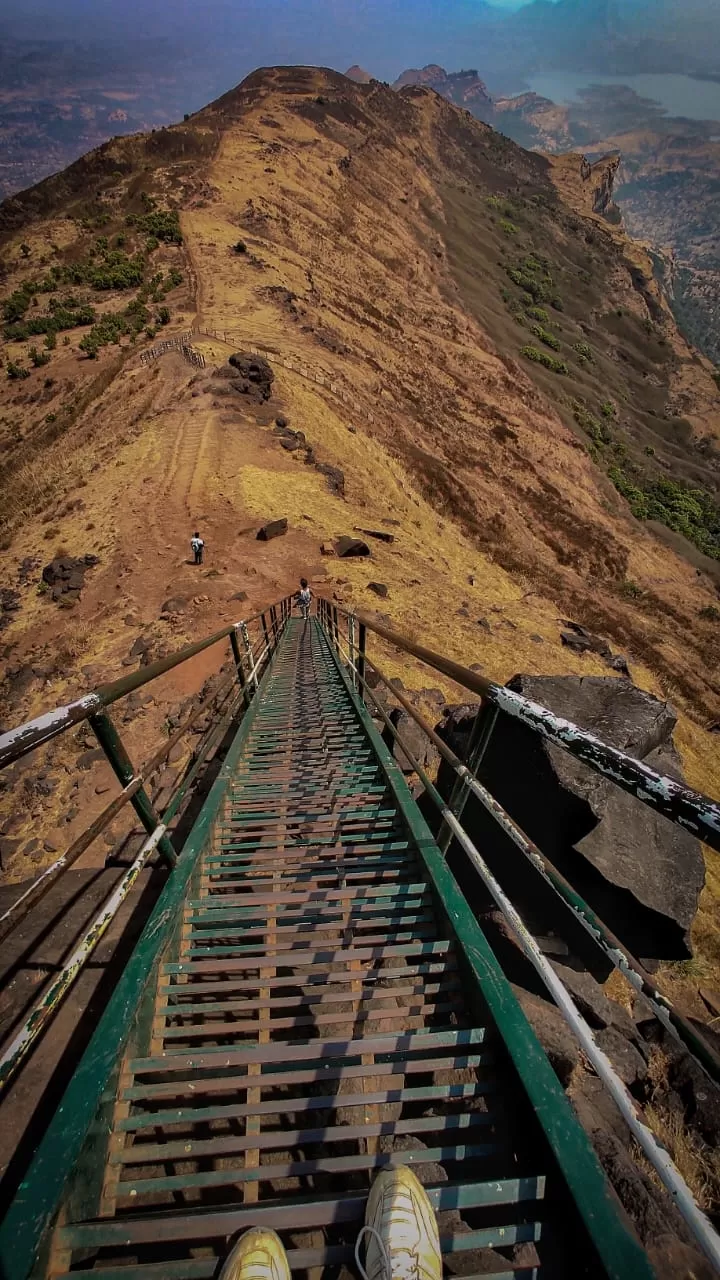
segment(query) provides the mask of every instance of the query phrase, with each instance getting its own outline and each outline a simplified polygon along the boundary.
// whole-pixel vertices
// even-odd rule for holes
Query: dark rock
[[[287,518],[281,518],[270,522],[263,526],[258,532],[256,536],[257,540],[268,541],[274,538],[286,534],[288,527],[288,522]]]
[[[84,752],[77,758],[76,763],[77,768],[84,771],[90,770],[95,763],[106,759],[104,750],[98,747]]]
[[[335,556],[335,548],[333,544],[329,542],[323,542],[320,549],[322,556]]]
[[[402,708],[395,707],[390,713],[390,719],[407,748],[420,766],[427,772],[433,773],[437,768],[440,758],[437,749],[411,715]],[[388,746],[392,749],[394,757],[404,773],[414,772],[414,767],[399,742],[393,738],[387,726],[384,734]]]
[[[359,539],[349,536],[342,536],[335,542],[335,550],[337,555],[342,558],[363,557],[370,556],[370,549],[366,543]]]
[[[544,643],[543,637],[535,633],[529,634],[529,638],[533,643],[540,644]]]
[[[139,636],[134,642],[129,652],[129,657],[137,657],[146,653],[152,647],[152,640],[147,637]]]
[[[482,705],[478,703],[464,704],[446,708],[442,721],[436,727],[436,731],[458,757],[464,761],[467,757],[470,738],[475,719]]]
[[[563,1086],[568,1086],[574,1069],[579,1062],[579,1046],[573,1034],[556,1006],[538,996],[514,985],[513,989],[522,1007]]]
[[[483,617],[476,620],[476,625],[481,627],[488,632],[491,632],[491,626],[489,622],[486,618]]]
[[[69,595],[72,603],[76,603],[84,584],[84,576],[87,569],[99,563],[99,558],[91,553],[79,558],[67,557],[57,557],[42,569],[42,579],[44,583],[52,588],[52,598],[60,603],[62,597]]]
[[[232,600],[236,600],[240,602],[248,601],[248,593],[244,591],[239,591],[229,598]]]
[[[301,448],[301,443],[295,436],[281,437],[280,443],[282,448],[289,452],[295,452]]]
[[[342,497],[345,495],[345,478],[344,473],[340,469],[329,464],[315,462],[315,468],[318,472],[326,477],[330,492]]]
[[[70,609],[76,607],[79,600],[80,593],[76,591],[69,591],[60,597],[59,603],[61,608]]]
[[[597,773],[510,716],[499,717],[477,776],[632,953],[646,959],[683,959],[690,954],[689,932],[704,879],[704,866],[699,842]],[[521,677],[512,680],[509,687],[661,771],[681,776],[671,738],[676,719],[673,709],[621,679],[606,677]],[[522,890],[528,863],[473,799],[465,811],[466,826],[511,895]],[[468,739],[472,712],[460,707],[439,728],[454,751]],[[452,785],[441,769],[440,787]]]
[[[386,585],[378,582],[370,582],[368,585],[368,589],[381,598],[388,598],[389,593]]]
[[[275,420],[275,423],[278,428],[284,429],[288,427],[288,419],[283,415],[278,415]]]
[[[555,958],[552,962],[556,973],[570,993],[575,1003],[592,1028],[602,1030],[611,1027],[623,1035],[630,1041],[637,1042],[637,1031],[632,1018],[625,1008],[605,995],[600,985],[587,970],[574,968],[570,962],[565,963]]]
[[[181,597],[168,598],[161,606],[161,613],[166,614],[170,614],[182,612],[186,607],[188,602],[187,598]]]
[[[463,617],[468,619],[470,616],[469,610],[465,607],[460,607],[456,612],[457,616]]]
[[[606,1053],[615,1069],[625,1084],[630,1088],[646,1079],[647,1075],[647,1063],[635,1045],[613,1026],[594,1032],[596,1043]]]
[[[240,375],[230,383],[238,392],[259,402],[268,400],[272,392],[272,384],[274,380],[274,374],[268,362],[262,358],[246,353],[239,352],[229,357],[229,364]]]
[[[395,535],[382,531],[358,528],[357,532],[361,533],[368,537],[390,544],[394,543],[395,539]]]
[[[612,657],[610,646],[600,638],[594,635],[578,624],[566,624],[571,626],[572,630],[561,632],[561,641],[563,645],[578,653],[593,652],[608,660]]]

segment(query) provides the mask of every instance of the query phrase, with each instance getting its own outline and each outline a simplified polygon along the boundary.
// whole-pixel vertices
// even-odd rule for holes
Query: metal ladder
[[[68,1279],[86,1273],[98,1280],[194,1280],[216,1275],[231,1238],[251,1224],[279,1230],[293,1271],[329,1275],[350,1264],[372,1177],[383,1166],[413,1165],[437,1211],[446,1272],[466,1276],[650,1276],[645,1257],[620,1217],[588,1145],[514,999],[478,943],[482,936],[445,865],[399,771],[379,740],[318,623],[291,620],[259,692],[226,784],[225,798],[188,879],[187,893],[141,1006],[113,1086],[69,1182],[62,1208],[35,1274]],[[477,979],[483,965],[498,1009],[506,1006],[538,1060],[537,1076],[558,1116],[538,1122]],[[576,1162],[579,1192],[559,1170]],[[547,1134],[551,1129],[568,1146],[559,1156]]]

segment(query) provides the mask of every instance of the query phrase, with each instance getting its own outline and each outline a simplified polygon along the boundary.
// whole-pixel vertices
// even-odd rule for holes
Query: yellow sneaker
[[[365,1260],[364,1273],[368,1280],[442,1280],[442,1262],[437,1225],[434,1212],[424,1188],[411,1170],[405,1166],[395,1169],[382,1171],[374,1181],[368,1200],[364,1227],[360,1237],[365,1236]],[[355,1248],[359,1266],[359,1248]]]
[[[285,1249],[277,1233],[273,1230],[252,1228],[246,1231],[237,1241],[223,1266],[219,1280],[290,1280],[291,1274]]]

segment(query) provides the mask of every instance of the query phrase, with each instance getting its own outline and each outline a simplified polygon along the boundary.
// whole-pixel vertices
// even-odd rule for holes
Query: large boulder
[[[607,779],[510,716],[500,714],[478,773],[480,780],[634,954],[649,962],[691,956],[690,933],[705,875],[700,842]],[[671,738],[677,719],[672,708],[624,680],[608,677],[564,677],[516,676],[508,686],[663,773],[682,779],[680,760]],[[465,810],[465,821],[476,840],[521,895],[528,865],[478,803]],[[447,715],[439,731],[453,749],[463,756],[475,709],[468,707]],[[447,794],[452,779],[441,772],[441,782]]]
[[[272,369],[268,362],[261,357],[242,352],[238,352],[229,357],[229,364],[237,373],[231,384],[236,391],[259,402],[265,401],[270,398],[274,376]]]
[[[257,540],[268,541],[287,533],[288,526],[288,522],[287,518],[279,518],[264,525],[258,532],[256,536]]]
[[[365,542],[357,538],[352,537],[348,535],[344,535],[337,539],[335,546],[337,556],[342,558],[365,557],[370,555],[370,549]]]
[[[67,556],[57,557],[46,565],[42,571],[42,582],[50,588],[53,600],[62,603],[76,602],[84,585],[84,576],[87,569],[99,564],[99,558],[91,553],[79,558]]]

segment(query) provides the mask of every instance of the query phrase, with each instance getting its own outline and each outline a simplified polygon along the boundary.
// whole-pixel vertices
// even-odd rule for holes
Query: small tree
[[[23,259],[28,259],[31,255],[31,249],[28,244],[23,242],[20,247],[21,254]]]
[[[50,355],[46,352],[39,352],[35,346],[31,346],[29,350],[29,356],[34,367],[38,368],[43,366],[50,362]]]
[[[163,326],[169,324],[171,316],[169,308],[165,306],[160,307],[156,317],[157,324]]]
[[[7,361],[7,376],[8,380],[22,380],[27,379],[30,375],[29,371],[19,364],[19,362]]]

